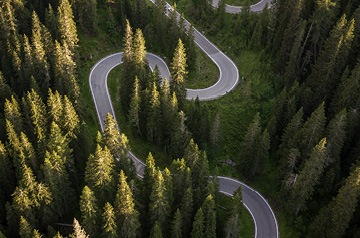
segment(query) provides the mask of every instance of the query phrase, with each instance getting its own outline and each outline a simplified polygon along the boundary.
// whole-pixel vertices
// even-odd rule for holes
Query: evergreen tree
[[[95,237],[98,233],[98,227],[99,223],[98,218],[98,212],[97,201],[94,193],[89,187],[85,186],[82,191],[82,193],[80,197],[80,209],[82,216],[82,223],[85,230],[90,235]]]
[[[42,80],[37,82],[37,83],[41,89],[42,94],[45,95],[49,87],[50,79],[50,67],[46,55],[45,48],[43,40],[42,27],[45,27],[41,23],[36,13],[33,11],[32,20],[32,35],[31,39],[32,43],[32,49],[34,69],[34,77],[38,80]]]
[[[129,20],[126,20],[125,35],[123,39],[124,49],[123,60],[125,64],[132,61],[133,55],[133,33]]]
[[[349,110],[356,109],[354,108],[359,108],[360,102],[360,62],[358,62],[355,67],[351,72],[351,75],[347,77],[342,77],[340,82],[336,90],[332,101],[330,106],[333,114],[340,112],[341,110],[345,108]]]
[[[109,150],[106,146],[103,148],[98,144],[96,148],[95,154],[91,154],[88,159],[85,171],[85,181],[88,186],[94,191],[98,198],[98,205],[102,208],[107,201],[111,201],[114,195],[115,190],[114,169],[114,159]]]
[[[166,198],[168,202],[170,207],[172,208],[173,207],[174,197],[173,180],[172,175],[169,169],[167,168],[165,168],[163,172],[164,183],[165,187]]]
[[[35,225],[36,219],[39,219],[41,217],[36,217],[36,213],[40,210],[44,208],[51,203],[52,199],[52,195],[48,187],[42,183],[37,182],[32,170],[27,165],[23,164],[22,167],[22,176],[12,196],[12,207],[17,214],[24,217],[31,225]],[[42,217],[42,219],[46,219],[46,217]]]
[[[150,234],[150,238],[161,238],[163,237],[162,232],[162,230],[159,222],[157,220],[154,224],[153,228],[151,230]]]
[[[36,92],[32,89],[31,91],[26,94],[26,98],[23,98],[23,104],[25,108],[24,110],[25,116],[27,120],[28,126],[30,123],[30,127],[32,131],[34,135],[35,133],[39,148],[40,148],[45,145],[44,144],[46,136],[46,134],[47,118],[43,116],[46,115],[46,107],[38,93]]]
[[[182,215],[182,223],[183,237],[188,237],[190,233],[191,229],[193,214],[194,205],[193,204],[193,191],[191,187],[190,187],[186,189],[183,197],[182,198],[181,206],[180,210]]]
[[[44,180],[52,194],[53,200],[51,207],[53,211],[52,216],[48,216],[49,223],[58,221],[59,219],[63,219],[69,215],[73,213],[75,200],[75,192],[71,185],[70,178],[65,166],[66,162],[64,158],[60,156],[55,150],[45,153],[45,158],[44,163],[41,168],[44,176]]]
[[[5,119],[9,121],[13,125],[15,130],[18,134],[23,131],[23,125],[24,121],[19,103],[17,101],[14,96],[15,95],[12,95],[10,100],[8,99],[5,100],[4,109],[4,113]]]
[[[52,36],[56,37],[57,35],[57,20],[56,15],[51,4],[49,2],[49,4],[45,11],[45,24],[47,28],[50,32]]]
[[[192,228],[191,235],[190,237],[193,238],[203,238],[204,236],[204,216],[202,208],[200,207],[197,212],[195,216]]]
[[[339,20],[324,43],[323,49],[322,49],[312,70],[312,72],[307,79],[307,86],[313,91],[312,100],[306,102],[307,108],[313,108],[313,105],[317,105],[327,97],[335,89],[337,78],[341,75],[339,75],[343,70],[342,64],[347,57],[350,49],[353,38],[354,22],[350,21],[348,26],[347,23],[346,17],[344,14]]]
[[[225,224],[224,230],[224,234],[226,238],[236,238],[240,237],[241,222],[240,218],[242,210],[243,205],[242,200],[242,187],[240,186],[234,193],[232,202],[231,207],[229,210],[228,219]]]
[[[116,220],[115,211],[112,205],[108,202],[107,202],[104,207],[104,210],[102,216],[103,225],[102,228],[102,237],[107,238],[113,238],[118,237],[117,233],[117,229]]]
[[[186,54],[184,46],[181,40],[182,39],[178,39],[178,44],[175,50],[173,58],[171,65],[171,70],[172,80],[170,86],[171,86],[171,90],[176,93],[179,102],[180,108],[182,107],[183,103],[186,98],[186,93],[185,82],[188,71],[187,70],[186,58]]]
[[[356,209],[356,206],[358,202],[359,194],[360,168],[359,166],[355,166],[355,168],[346,180],[344,185],[340,188],[338,193],[329,204],[323,207],[315,218],[313,222],[309,228],[309,237],[342,237],[346,234],[345,232],[349,225],[349,223]]]
[[[306,156],[310,153],[312,149],[324,135],[325,125],[326,121],[324,103],[321,103],[318,107],[305,122],[302,128],[299,133],[300,133],[300,137],[298,142],[300,145],[300,151],[302,155]]]
[[[135,209],[135,205],[132,193],[128,184],[126,181],[126,177],[123,171],[121,169],[119,177],[119,182],[115,199],[115,203],[114,207],[117,220],[117,226],[118,230],[117,234],[119,234],[123,237],[130,238],[138,236],[139,228],[140,228],[139,215],[138,211]]]
[[[174,216],[172,223],[171,230],[171,238],[182,238],[182,218],[183,220],[181,213],[179,209],[177,209]]]
[[[67,42],[63,42],[61,46],[56,40],[55,45],[55,57],[54,64],[55,70],[54,68],[55,78],[55,86],[58,91],[62,94],[67,94],[76,105],[80,96],[80,89],[77,81],[76,74],[76,64],[74,60],[74,55],[69,46]],[[63,0],[66,1],[68,0]]]
[[[79,38],[78,40],[76,25],[74,18],[73,11],[70,4],[68,0],[60,0],[57,13],[58,25],[58,29],[59,37],[61,40],[62,45],[67,45],[67,46],[72,53],[75,53],[76,47],[77,49]]]
[[[124,170],[126,174],[128,174],[131,178],[135,178],[136,174],[136,170],[133,166],[131,159],[127,157],[128,141],[127,137],[119,131],[117,124],[115,120],[110,113],[108,114],[105,120],[105,127],[103,140],[105,144],[109,149],[114,158],[119,162],[120,169]]]
[[[304,166],[300,172],[297,179],[295,183],[291,189],[291,196],[293,204],[293,210],[297,216],[299,211],[303,208],[306,202],[312,197],[314,190],[314,186],[318,184],[320,178],[323,172],[326,153],[326,138],[323,138],[314,148],[309,158],[305,163]]]
[[[5,145],[0,141],[0,184],[1,186],[0,201],[2,201],[2,205],[6,203],[4,201],[9,199],[10,198],[10,194],[14,191],[15,185],[14,176],[13,165],[11,162],[10,158],[6,149]],[[0,211],[3,211],[1,207]],[[2,196],[3,194],[4,198]]]
[[[167,198],[165,183],[163,176],[160,170],[157,170],[157,171],[154,178],[154,183],[152,187],[152,191],[150,197],[149,212],[150,210],[150,219],[153,225],[157,221],[162,229],[166,228],[170,214],[170,206],[169,202]]]
[[[73,235],[72,233],[71,237],[76,238],[87,238],[89,237],[80,225],[78,221],[74,218],[73,225]]]
[[[85,32],[89,34],[96,35],[98,30],[98,26],[97,5],[97,0],[82,0],[78,1],[78,3],[79,8],[78,9],[79,21],[80,25]]]
[[[204,212],[204,237],[212,238],[216,238],[216,217],[215,202],[213,196],[211,194],[207,196],[202,206],[202,208]]]
[[[63,119],[61,124],[62,128],[70,138],[76,138],[80,125],[80,120],[78,115],[72,103],[69,98],[65,95],[63,101]]]
[[[268,132],[266,130],[261,134],[260,117],[259,113],[257,113],[254,118],[251,124],[249,125],[243,141],[241,144],[240,166],[243,173],[250,177],[254,177],[258,172],[259,174],[262,163],[268,158],[268,153],[270,145],[269,136]]]
[[[154,82],[152,89],[150,97],[149,108],[147,122],[147,135],[148,141],[153,142],[157,143],[156,144],[160,143],[161,139],[160,131],[159,119],[160,121],[160,95],[157,89],[157,87],[155,83]]]
[[[26,219],[22,216],[20,216],[19,233],[20,237],[23,238],[31,238],[32,236],[32,232],[33,228]]]
[[[129,120],[132,124],[133,131],[139,134],[141,133],[140,128],[140,107],[141,103],[139,79],[136,76],[133,89],[132,99],[131,97],[129,116]]]
[[[138,70],[143,70],[146,65],[146,53],[145,40],[142,32],[141,29],[136,29],[136,30],[133,42],[133,60]],[[140,79],[143,79],[140,77],[139,75]]]
[[[63,119],[63,99],[61,95],[60,95],[58,91],[55,91],[54,94],[50,88],[48,94],[47,106],[50,118],[49,119],[54,122],[58,125],[62,125],[64,124]]]

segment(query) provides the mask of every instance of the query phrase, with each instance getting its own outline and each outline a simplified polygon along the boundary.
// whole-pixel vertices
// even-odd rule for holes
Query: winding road
[[[231,196],[238,187],[242,185],[243,203],[250,213],[254,221],[256,238],[278,238],[279,236],[277,220],[271,208],[265,198],[259,193],[248,185],[234,179],[226,177],[218,176],[220,187],[220,192]],[[234,89],[237,84],[239,79],[238,70],[234,62],[222,52],[204,36],[194,28],[194,39],[196,43],[214,62],[218,66],[220,73],[219,80],[213,86],[203,89],[187,89],[187,99],[195,98],[198,96],[200,100],[211,100],[219,97]],[[122,57],[123,53],[119,52],[105,57],[95,64],[91,71],[89,78],[89,82],[91,91],[95,105],[101,130],[104,131],[104,121],[108,113],[112,114],[116,120],[108,89],[107,82],[108,75],[111,70],[122,62]],[[154,69],[157,64],[161,77],[169,79],[171,78],[169,70],[165,62],[159,57],[148,52],[146,56],[150,67]],[[144,171],[145,164],[129,150],[129,155],[134,161],[138,175],[142,178]],[[270,0],[263,0],[258,3],[251,6],[251,10],[256,12],[262,10],[266,3],[270,4]],[[231,6],[226,6],[226,11],[230,13],[237,13],[241,11],[241,7]],[[218,0],[213,0],[213,6],[218,6]],[[191,26],[189,22],[185,21],[187,27]]]

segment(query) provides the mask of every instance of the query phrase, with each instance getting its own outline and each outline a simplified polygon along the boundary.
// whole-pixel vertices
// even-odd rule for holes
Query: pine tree
[[[309,228],[309,237],[342,237],[346,234],[345,232],[353,215],[356,210],[356,204],[358,203],[359,193],[360,170],[360,166],[355,166],[355,168],[346,180],[344,185],[340,188],[338,193],[329,204],[323,207],[312,223]]]
[[[195,216],[192,228],[191,235],[190,237],[193,238],[203,238],[204,236],[204,216],[202,208],[200,207],[197,212]]]
[[[216,217],[215,202],[213,196],[211,194],[207,196],[202,206],[202,208],[204,212],[204,237],[211,238],[216,238]]]
[[[78,2],[79,7],[78,9],[79,21],[80,25],[85,32],[89,34],[96,35],[98,30],[98,26],[97,5],[97,1],[95,0],[81,0]]]
[[[32,238],[42,238],[43,237],[41,233],[36,229],[34,229],[32,234]]]
[[[305,162],[304,166],[300,172],[296,181],[291,189],[291,195],[293,206],[293,210],[297,216],[299,211],[303,208],[306,202],[312,197],[314,190],[314,186],[318,184],[320,178],[323,172],[326,153],[326,138],[323,138],[313,149],[309,159]]]
[[[136,76],[133,89],[133,92],[130,104],[129,119],[132,125],[133,131],[139,134],[141,133],[140,128],[140,107],[141,103],[139,79]]]
[[[242,203],[242,187],[240,186],[234,193],[232,202],[231,207],[229,210],[228,219],[225,224],[224,230],[225,236],[227,238],[236,238],[240,237],[241,222],[240,218],[242,211],[243,204]]]
[[[116,161],[119,161],[119,165],[120,169],[124,170],[126,174],[132,178],[135,178],[136,174],[136,171],[132,163],[132,160],[127,157],[128,143],[128,139],[124,134],[119,131],[117,124],[115,120],[111,114],[108,114],[104,122],[105,126],[103,140],[105,144],[109,149],[114,158],[116,158]]]
[[[300,151],[302,155],[306,156],[310,153],[312,149],[324,135],[325,125],[326,121],[324,103],[321,103],[318,107],[305,122],[302,128],[299,133],[300,138],[298,143],[300,143]]]
[[[50,66],[47,59],[43,40],[42,27],[44,27],[40,21],[36,13],[33,11],[32,18],[32,35],[31,39],[32,43],[32,49],[34,69],[34,77],[38,80],[37,84],[40,86],[42,94],[45,95],[49,87],[50,81]]]
[[[82,191],[82,193],[80,197],[80,209],[82,216],[82,222],[85,232],[86,230],[89,235],[96,237],[98,234],[98,227],[99,223],[98,218],[98,214],[99,212],[97,204],[97,200],[94,193],[89,187],[85,186]]]
[[[55,44],[55,58],[54,62],[55,84],[56,88],[60,93],[64,95],[68,95],[75,104],[76,105],[80,96],[80,90],[76,76],[76,64],[74,60],[74,54],[71,49],[67,42],[63,42],[60,46],[60,43],[56,41]],[[63,0],[66,1],[68,0]]]
[[[56,151],[52,150],[51,152],[46,151],[43,165],[41,167],[43,174],[45,183],[49,186],[49,190],[52,192],[53,201],[51,204],[51,210],[53,210],[53,216],[49,216],[48,219],[49,223],[51,222],[55,222],[60,219],[63,219],[72,213],[74,209],[75,197],[75,192],[71,184],[69,175],[66,169],[65,163],[66,163],[65,159],[59,155]]]
[[[4,105],[5,101],[6,98],[10,98],[11,94],[11,89],[9,85],[7,83],[0,69],[0,105]]]
[[[106,145],[103,149],[99,144],[96,148],[95,154],[91,154],[88,159],[85,171],[85,181],[88,186],[94,191],[98,198],[98,205],[102,208],[107,201],[111,201],[114,195],[115,190],[114,169],[114,159]]]
[[[12,196],[12,207],[16,213],[24,217],[31,224],[35,224],[36,219],[41,218],[34,215],[41,209],[43,209],[51,203],[52,199],[52,195],[48,187],[42,183],[37,182],[32,170],[27,165],[23,164],[22,167],[22,176]],[[42,219],[47,219],[43,217]]]
[[[138,211],[135,209],[135,205],[132,193],[128,184],[126,181],[126,177],[123,171],[121,169],[119,177],[119,182],[116,195],[114,208],[117,219],[117,224],[118,230],[117,234],[119,234],[123,237],[131,238],[138,236],[139,228],[140,228],[139,215]]]
[[[162,230],[159,222],[157,220],[154,224],[153,228],[151,230],[150,234],[150,238],[161,238],[163,237],[162,232]]]
[[[89,237],[80,225],[78,221],[74,218],[73,225],[73,235],[72,233],[71,237],[76,238],[87,238]]]
[[[45,11],[45,24],[47,28],[50,32],[52,36],[56,37],[57,35],[57,19],[55,13],[51,4],[49,2],[49,4]]]
[[[46,135],[46,130],[47,122],[46,117],[43,116],[46,115],[46,107],[38,93],[36,92],[32,89],[31,91],[26,94],[26,98],[23,98],[23,104],[26,109],[24,111],[27,122],[30,126],[31,127],[33,132],[36,136],[38,144],[39,147],[43,146],[45,141]]]
[[[62,45],[67,45],[70,51],[74,54],[75,54],[76,47],[77,49],[79,38],[78,40],[76,25],[74,18],[73,11],[70,4],[68,0],[61,0],[59,3],[57,14],[58,23],[58,27],[59,37],[61,40]]]
[[[177,209],[175,213],[174,217],[172,221],[171,232],[171,238],[182,238],[182,231],[183,233],[182,226],[182,218],[183,220],[181,213],[179,209]]]
[[[62,123],[59,124],[63,127],[62,128],[70,138],[76,138],[80,125],[80,120],[78,115],[72,103],[69,98],[65,95],[63,101],[63,118]]]
[[[12,161],[11,161],[7,151],[4,144],[0,141],[0,183],[2,192],[4,195],[4,199],[8,200],[10,198],[10,194],[14,191],[15,186],[13,166]],[[2,197],[0,192],[0,198],[3,202]]]
[[[10,100],[8,99],[5,100],[4,109],[4,113],[5,119],[9,121],[13,125],[15,130],[18,135],[22,130],[23,132],[23,125],[24,121],[19,103],[18,102],[15,98],[14,95],[12,95]]]
[[[173,181],[172,175],[169,169],[167,168],[165,168],[163,172],[164,183],[165,187],[166,199],[171,207],[173,207],[174,198],[174,194]]]
[[[313,108],[313,105],[317,105],[327,97],[333,91],[336,84],[337,78],[339,73],[343,72],[343,68],[339,65],[348,55],[353,37],[354,37],[352,33],[354,29],[353,22],[347,27],[347,22],[346,17],[347,16],[343,15],[334,27],[329,36],[324,43],[323,49],[320,52],[315,64],[312,69],[312,72],[307,79],[307,84],[311,91],[312,89],[312,100],[306,102],[306,108]]]
[[[259,113],[257,113],[254,118],[251,124],[249,125],[243,141],[241,144],[241,148],[240,163],[241,169],[246,176],[252,177],[260,171],[259,167],[260,167],[264,160],[266,160],[268,156],[269,144],[269,135],[266,130],[261,134],[260,117]]]
[[[107,202],[104,207],[104,211],[102,215],[103,226],[102,227],[102,236],[105,238],[113,238],[118,237],[117,233],[117,229],[116,220],[115,211],[112,205],[108,202]]]
[[[60,125],[64,124],[63,119],[63,99],[61,95],[60,95],[58,91],[55,91],[54,94],[50,88],[48,94],[47,106],[50,118],[50,120],[54,122],[58,125]]]
[[[164,229],[166,227],[170,214],[170,206],[169,202],[167,198],[165,183],[163,176],[160,170],[157,170],[157,171],[154,178],[154,183],[152,187],[152,191],[150,197],[149,212],[150,210],[150,219],[152,224],[155,224],[156,221],[159,222],[160,227]]]
[[[358,62],[355,67],[351,72],[351,75],[347,77],[342,77],[340,82],[337,88],[330,106],[331,108],[332,113],[335,114],[339,112],[343,109],[345,108],[349,110],[351,110],[359,107],[360,101],[359,97],[360,93],[360,62]]]
[[[141,29],[136,29],[136,30],[133,42],[133,59],[134,63],[138,70],[144,70],[144,68],[146,65],[146,53],[145,40],[142,32]],[[141,81],[142,80],[141,73],[139,76]]]
[[[188,237],[190,233],[191,229],[192,222],[193,216],[193,211],[194,207],[193,202],[193,191],[191,187],[190,187],[186,189],[183,197],[182,198],[181,206],[180,210],[182,215],[183,235],[183,237]]]
[[[157,144],[161,141],[160,128],[159,122],[160,118],[160,95],[158,91],[155,83],[154,82],[152,89],[150,97],[149,108],[147,122],[147,137],[149,142],[154,142]]]
[[[126,20],[125,35],[123,40],[124,48],[123,60],[125,64],[131,62],[133,57],[133,33],[129,20]]]
[[[191,171],[190,170],[186,165],[185,160],[183,159],[176,159],[178,160],[173,160],[171,167],[171,171],[173,171],[172,178],[174,191],[173,191],[175,202],[175,204],[181,204],[181,200],[185,193],[186,189],[192,187]]]
[[[176,93],[180,105],[180,109],[182,107],[183,103],[186,98],[186,93],[185,82],[187,74],[188,74],[186,60],[186,54],[184,46],[181,40],[182,39],[178,39],[178,44],[175,50],[173,58],[171,65],[171,70],[172,80],[170,86],[171,84],[171,90]]]
[[[19,233],[20,237],[23,238],[31,238],[32,236],[32,231],[33,227],[29,223],[23,216],[20,216]]]

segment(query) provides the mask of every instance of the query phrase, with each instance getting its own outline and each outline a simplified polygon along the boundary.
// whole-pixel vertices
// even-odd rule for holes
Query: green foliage
[[[106,146],[103,148],[98,144],[96,148],[95,154],[91,154],[88,159],[85,171],[85,181],[88,186],[94,191],[98,198],[98,203],[100,207],[103,207],[105,203],[113,198],[115,190],[115,182],[114,159],[110,151]]]
[[[82,191],[82,195],[80,197],[80,209],[82,216],[82,223],[84,228],[90,236],[97,236],[98,232],[98,224],[99,226],[98,215],[99,211],[97,205],[97,201],[94,193],[89,187],[85,186]]]
[[[102,236],[106,238],[113,238],[117,237],[117,227],[116,220],[115,211],[112,205],[108,202],[107,202],[104,207],[102,217],[102,225],[103,223],[102,230]]]
[[[89,34],[93,34],[93,35],[97,34],[98,28],[97,4],[97,0],[79,0],[78,3],[78,7],[79,5],[78,11],[79,21],[80,25],[85,32]]]
[[[171,65],[171,70],[172,80],[170,85],[171,87],[172,92],[175,92],[179,101],[180,107],[181,108],[183,104],[186,97],[185,81],[188,73],[187,68],[186,58],[186,54],[184,46],[181,40],[179,38],[177,46],[175,50]]]
[[[195,216],[192,228],[191,235],[192,238],[200,238],[204,237],[204,216],[202,208],[199,208]]]

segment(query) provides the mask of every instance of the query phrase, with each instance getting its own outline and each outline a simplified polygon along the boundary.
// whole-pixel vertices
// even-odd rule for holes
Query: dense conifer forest
[[[229,148],[223,145],[232,139],[232,135],[222,134],[221,126],[227,123],[227,115],[221,114],[217,106],[197,100],[187,101],[185,85],[191,71],[196,73],[197,52],[193,37],[193,28],[185,29],[183,17],[177,23],[174,11],[165,16],[165,1],[159,0],[154,5],[144,0],[2,0],[0,7],[0,237],[194,237],[242,237],[243,214],[247,212],[242,203],[242,192],[240,188],[224,207],[216,175],[217,166],[221,161],[215,156]],[[225,1],[220,1],[219,8],[215,9],[205,0],[179,0],[174,5],[209,35],[222,34],[233,45],[231,54],[236,55],[245,50],[259,54],[264,71],[271,67],[271,74],[262,77],[271,82],[272,93],[270,113],[255,112],[251,121],[236,117],[235,125],[246,123],[247,129],[242,133],[234,132],[239,141],[233,160],[232,177],[244,179],[250,184],[257,179],[267,180],[269,167],[277,177],[268,185],[273,192],[266,195],[276,214],[285,217],[292,231],[280,231],[280,237],[360,237],[360,0],[274,0],[271,7],[259,13],[252,13],[248,3],[238,15],[225,14]],[[126,155],[130,147],[128,138],[118,128],[115,119],[109,114],[106,119],[104,132],[91,133],[99,128],[95,116],[93,102],[84,97],[88,92],[88,72],[82,72],[85,64],[92,57],[83,53],[85,39],[94,39],[103,32],[115,43],[114,52],[124,51],[118,88],[120,105],[118,109],[131,129],[131,135],[144,140],[158,148],[167,159],[167,164],[158,165],[155,156],[148,151],[143,180],[137,177],[133,161]],[[157,68],[150,70],[145,56],[148,49],[161,55],[169,64],[172,80],[162,82]],[[242,82],[233,93],[245,94],[247,82]],[[250,103],[261,104],[261,96],[252,95]]]

